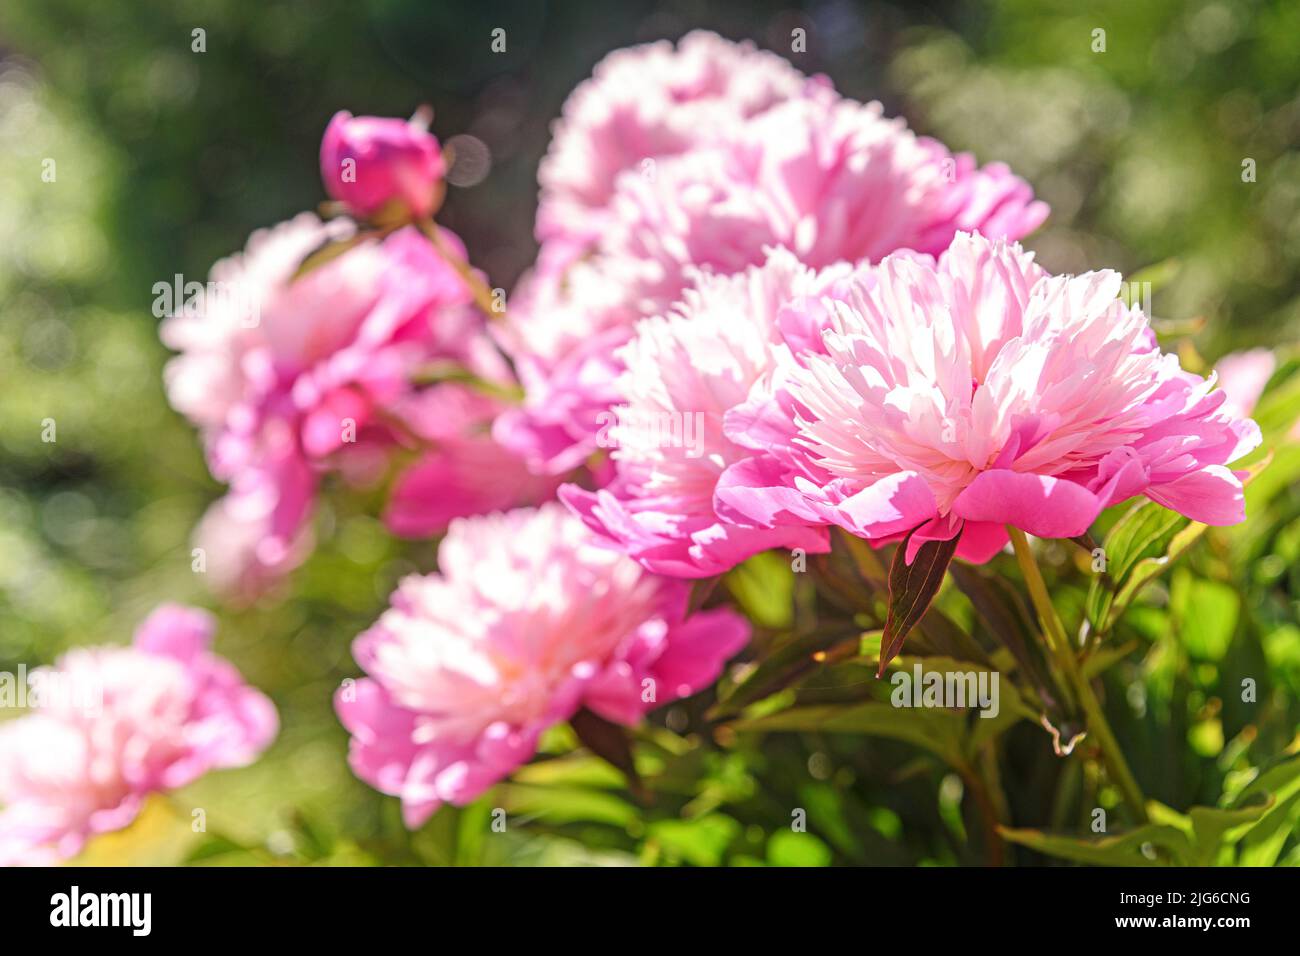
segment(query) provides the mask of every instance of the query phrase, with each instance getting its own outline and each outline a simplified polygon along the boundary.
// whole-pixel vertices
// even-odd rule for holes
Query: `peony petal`
[[[1039,537],[1068,538],[1084,533],[1100,511],[1101,503],[1098,497],[1081,485],[1071,481],[1045,476],[1000,469],[982,472],[954,501],[952,513],[971,521],[1007,524]]]
[[[956,551],[957,557],[974,564],[983,564],[989,560],[1004,549],[1010,538],[1005,525],[997,523],[969,521],[964,521],[961,540]]]
[[[1245,520],[1244,488],[1240,479],[1233,471],[1223,466],[1214,465],[1182,476],[1171,482],[1149,487],[1146,491],[1147,497],[1196,521],[1215,526],[1233,525]]]
[[[854,534],[868,538],[877,538],[908,531],[935,516],[936,502],[927,484],[917,473],[901,472],[881,479],[841,502],[834,508],[835,522]]]

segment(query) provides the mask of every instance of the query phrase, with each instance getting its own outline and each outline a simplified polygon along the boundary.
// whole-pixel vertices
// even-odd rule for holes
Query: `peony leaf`
[[[1104,542],[1105,570],[1094,577],[1088,595],[1086,609],[1089,623],[1095,632],[1105,632],[1112,617],[1112,607],[1130,572],[1140,560],[1157,559],[1163,555],[1176,534],[1190,523],[1186,518],[1151,501],[1142,501],[1124,514],[1111,529]]]
[[[580,741],[587,749],[624,773],[628,780],[629,788],[634,794],[641,795],[643,789],[635,764],[628,735],[624,728],[605,719],[589,709],[581,708],[569,721]]]
[[[642,819],[642,813],[632,804],[609,792],[573,787],[558,787],[517,784],[503,784],[496,790],[502,806],[512,818],[519,818],[521,822],[535,820],[547,826],[558,826],[566,823],[593,822],[624,828],[637,826]]]
[[[945,573],[955,554],[960,538],[960,532],[949,540],[930,540],[921,545],[910,565],[905,559],[914,529],[895,550],[889,574],[889,605],[882,643],[882,651],[877,676],[882,675],[886,666],[900,651],[907,634],[921,620],[941,586]]]
[[[1016,589],[1004,578],[974,566],[957,563],[952,565],[951,572],[958,588],[971,602],[976,612],[999,643],[1010,651],[1021,673],[1030,684],[1047,709],[1057,711],[1057,693],[1053,690],[1047,666],[1043,659],[1036,627]]]
[[[1235,854],[1236,865],[1273,865],[1289,837],[1300,802],[1300,758],[1291,757],[1265,771],[1237,794],[1227,807],[1193,806],[1184,814],[1151,800],[1147,806],[1153,822],[1124,833],[1095,838],[1080,838],[1029,830],[1002,829],[1005,838],[1043,853],[1078,862],[1106,865],[1186,865],[1209,866],[1232,862]],[[1163,857],[1152,853],[1153,847],[1165,850]]]
[[[961,765],[964,759],[965,713],[939,708],[896,708],[887,703],[873,702],[849,707],[835,705],[796,707],[754,719],[744,719],[732,722],[728,726],[737,732],[805,732],[862,734],[893,739],[919,746],[932,752],[952,766]]]
[[[790,562],[777,552],[764,552],[752,557],[729,572],[725,577],[725,584],[732,597],[751,620],[758,625],[775,629],[790,628],[793,622],[795,582]]]
[[[1194,577],[1184,568],[1180,568],[1174,575],[1170,588],[1170,605],[1179,641],[1192,660],[1217,662],[1223,659],[1236,631],[1241,607],[1241,599],[1236,589],[1222,582]]]
[[[373,233],[359,232],[340,239],[329,238],[304,258],[295,272],[292,278],[296,280],[349,251],[361,243],[373,237]]]
[[[1082,863],[1105,866],[1137,866],[1146,867],[1185,864],[1192,854],[1192,846],[1187,834],[1177,827],[1166,824],[1147,824],[1125,833],[1091,838],[1083,838],[1048,833],[1039,830],[998,827],[1005,839],[1047,855]]]
[[[1227,809],[1203,807],[1191,807],[1188,812],[1193,828],[1193,853],[1190,861],[1191,865],[1204,866],[1215,865],[1224,844],[1234,845],[1272,810],[1277,802],[1271,794],[1265,796],[1262,802],[1246,807]]]
[[[720,574],[710,577],[696,580],[692,582],[688,603],[687,614],[689,615],[701,610],[716,590],[721,578]]]
[[[1257,777],[1242,789],[1230,803],[1233,808],[1258,806],[1262,794],[1265,800],[1263,814],[1240,829],[1228,834],[1228,839],[1240,840],[1238,866],[1270,866],[1274,864],[1295,828],[1300,814],[1300,757],[1293,756],[1282,760],[1259,773]]]
[[[672,863],[683,861],[701,867],[719,866],[723,861],[728,848],[740,835],[742,827],[735,819],[721,814],[709,814],[694,819],[684,820],[666,819],[653,822],[647,827],[647,844],[654,847]]]
[[[1161,574],[1205,533],[1207,525],[1190,520],[1151,501],[1144,501],[1134,506],[1110,529],[1104,548],[1107,565],[1106,573],[1095,578],[1090,589],[1086,606],[1088,620],[1095,633],[1106,633],[1144,586]],[[1247,487],[1248,503],[1252,481],[1272,463],[1272,455],[1268,454],[1245,469],[1243,484]]]
[[[720,691],[721,698],[708,715],[710,720],[736,713],[753,702],[788,687],[828,657],[828,650],[841,643],[850,642],[856,651],[864,636],[860,631],[832,630],[794,637],[765,655],[763,660],[751,669],[738,684],[732,685],[730,691],[724,683]]]
[[[773,866],[786,867],[822,867],[829,866],[833,859],[833,853],[826,843],[811,833],[786,830],[778,830],[769,837],[766,853],[768,863]]]

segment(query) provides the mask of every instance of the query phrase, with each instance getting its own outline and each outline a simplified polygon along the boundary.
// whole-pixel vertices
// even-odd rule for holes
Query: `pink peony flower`
[[[163,322],[163,342],[182,353],[165,369],[171,403],[201,427],[213,476],[231,484],[231,494],[204,519],[200,544],[210,550],[215,582],[248,598],[303,559],[320,476],[333,471],[356,483],[373,483],[382,476],[393,448],[420,445],[425,426],[406,417],[420,407],[413,377],[431,365],[454,366],[494,384],[510,384],[511,378],[460,278],[412,226],[379,240],[367,239],[295,279],[302,260],[328,240],[347,238],[345,228],[304,215],[274,229],[253,234],[244,253],[215,265],[208,288],[215,291]],[[466,496],[468,462],[453,465],[455,484],[443,489],[424,481],[428,494],[443,496],[434,509],[447,513],[471,513],[483,501],[499,505],[502,495]],[[430,455],[456,454],[456,444],[431,447]],[[479,487],[489,491],[497,476],[483,476]],[[484,425],[500,409],[478,411]],[[495,459],[502,469],[511,460],[503,451]],[[462,253],[455,236],[445,233],[448,243]],[[480,460],[486,450],[473,445]]]
[[[1039,537],[1069,537],[1084,533],[1101,509],[1140,494],[1196,520],[1221,526],[1244,519],[1241,478],[1226,466],[1261,441],[1256,423],[1224,413],[1225,392],[1179,368],[1176,356],[1160,353],[1143,312],[1119,302],[1120,276],[1109,271],[1073,276],[1049,276],[1018,245],[962,233],[938,260],[912,255],[891,255],[877,268],[860,271],[815,313],[787,323],[804,346],[781,386],[727,416],[728,433],[761,453],[728,469],[718,483],[718,512],[757,527],[826,520],[865,538],[887,542],[914,530],[910,552],[926,540],[960,538],[958,555],[981,562],[1005,545],[1007,524]],[[820,327],[820,343],[807,333]]]
[[[689,586],[649,574],[628,558],[598,545],[579,521],[554,502],[543,507],[455,521],[439,548],[439,574],[405,578],[380,620],[354,643],[355,658],[369,676],[336,692],[335,711],[352,736],[349,758],[355,774],[380,791],[400,797],[407,826],[418,827],[444,802],[466,804],[530,758],[544,729],[571,718],[581,707],[626,726],[637,723],[648,710],[706,687],[748,639],[748,625],[728,609],[686,615]]]
[[[612,355],[640,318],[663,314],[680,298],[694,269],[729,275],[763,262],[766,248],[785,247],[814,269],[840,262],[871,263],[898,249],[939,254],[960,228],[998,237],[1019,238],[1036,228],[1047,215],[1046,205],[1033,200],[1030,187],[999,163],[978,169],[970,155],[952,155],[940,143],[915,136],[900,119],[885,119],[878,103],[863,105],[837,96],[825,86],[815,84],[680,154],[660,157],[649,174],[629,170],[618,177],[599,219],[599,234],[588,248],[564,239],[543,247],[538,267],[513,297],[505,343],[521,371],[527,394],[523,408],[509,417],[497,435],[536,469],[562,471],[596,452],[592,420],[606,405],[620,367]]]
[[[778,55],[757,50],[751,42],[735,43],[709,32],[695,31],[683,37],[675,47],[668,40],[614,51],[597,64],[590,79],[579,85],[566,101],[547,154],[539,169],[541,192],[537,221],[538,240],[577,239],[583,242],[599,233],[601,217],[611,198],[620,172],[641,168],[642,160],[679,154],[703,143],[731,137],[747,120],[814,83]]]
[[[714,510],[716,482],[730,465],[752,458],[753,450],[730,439],[723,428],[728,414],[756,393],[766,394],[785,348],[779,328],[781,312],[792,302],[817,297],[849,272],[847,265],[816,276],[786,250],[773,251],[765,265],[728,277],[701,275],[670,315],[641,321],[631,342],[616,354],[627,367],[618,380],[619,402],[611,409],[607,439],[617,475],[607,488],[594,492],[566,484],[560,498],[594,530],[615,542],[650,571],[679,577],[705,577],[723,572],[756,553],[776,546],[822,553],[829,549],[824,530],[795,524],[771,527],[745,527],[722,520]]]
[[[394,204],[415,219],[430,215],[438,204],[446,167],[437,139],[417,120],[407,121],[392,118],[354,117],[345,110],[334,115],[325,132],[320,149],[320,169],[326,190],[331,197],[347,205],[352,212],[362,217],[371,216],[390,204]]]
[[[184,787],[211,770],[248,765],[269,745],[277,731],[277,711],[264,695],[247,685],[231,665],[208,651],[215,623],[207,612],[176,605],[162,605],[137,630],[133,646],[83,648],[67,653],[54,668],[41,671],[49,687],[70,688],[68,693],[52,693],[32,712],[0,727],[0,865],[47,865],[76,855],[90,836],[124,828],[135,818],[148,794]]]

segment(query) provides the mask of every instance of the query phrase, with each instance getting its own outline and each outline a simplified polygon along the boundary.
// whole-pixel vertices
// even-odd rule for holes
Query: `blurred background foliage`
[[[1046,226],[1026,242],[1054,272],[1113,266],[1126,273],[1173,259],[1153,306],[1191,366],[1247,345],[1278,347],[1283,360],[1261,411],[1275,445],[1296,417],[1289,348],[1300,320],[1300,5],[1282,0],[1007,0],[997,3],[564,2],[430,3],[425,0],[6,0],[0,21],[0,669],[49,662],[71,644],[121,641],[163,599],[215,605],[190,567],[189,529],[220,489],[208,478],[194,434],[164,402],[152,286],[177,274],[196,279],[249,234],[320,201],[315,158],[320,134],[335,109],[400,116],[429,101],[439,136],[473,135],[491,154],[491,173],[475,188],[453,189],[443,216],[498,285],[509,287],[531,260],[536,165],[565,95],[609,49],[705,27],[787,53],[792,28],[808,30],[807,53],[787,55],[804,71],[828,73],[845,95],[876,100],[950,146],[1011,164],[1054,209]],[[348,641],[374,618],[401,574],[433,568],[434,544],[392,542],[375,518],[377,503],[336,495],[323,512],[320,550],[288,583],[292,599],[222,612],[218,648],[277,701],[282,737],[257,766],[213,775],[170,800],[156,800],[131,830],[96,843],[89,862],[209,862],[950,864],[986,860],[988,847],[972,833],[990,795],[1019,826],[1086,830],[1090,808],[1117,804],[1078,758],[1054,758],[1042,729],[1025,720],[973,741],[981,722],[842,727],[785,718],[789,732],[763,733],[751,708],[740,725],[709,728],[704,700],[673,707],[641,735],[637,758],[656,795],[650,808],[635,806],[620,775],[557,729],[543,759],[472,808],[443,810],[417,835],[402,830],[396,804],[352,779],[329,695],[353,666]],[[1242,530],[1207,535],[1141,595],[1107,640],[1120,649],[1105,678],[1106,705],[1146,794],[1179,811],[1232,799],[1270,757],[1294,748],[1300,690],[1300,507],[1294,454],[1282,454],[1252,492],[1252,519]],[[766,626],[758,641],[783,646],[797,615],[819,606],[783,560],[756,560],[730,576],[725,587]],[[882,689],[852,659],[805,676],[800,702],[877,700]],[[1047,551],[1054,592],[1073,623],[1085,615],[1089,575],[1065,543]],[[979,617],[963,590],[948,586],[938,606],[980,638]],[[1294,797],[1285,806],[1275,858],[1296,862]],[[208,836],[191,833],[189,808],[207,809]],[[1258,681],[1258,703],[1240,704],[1242,677]],[[488,52],[495,26],[508,29],[507,53]],[[506,833],[492,830],[493,807],[509,811]],[[1036,851],[1007,848],[1018,862],[1044,862]],[[41,442],[43,420],[56,421],[57,443]],[[192,30],[205,30],[206,52],[192,52]],[[56,181],[42,181],[43,160],[56,160]],[[806,810],[806,833],[790,825]]]

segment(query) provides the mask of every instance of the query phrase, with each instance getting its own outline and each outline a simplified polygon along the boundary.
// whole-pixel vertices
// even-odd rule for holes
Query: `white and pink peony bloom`
[[[732,136],[745,122],[780,101],[796,96],[812,82],[780,56],[759,50],[750,42],[734,43],[707,31],[695,31],[682,38],[676,46],[665,40],[612,52],[595,66],[592,77],[580,84],[566,100],[549,149],[539,168],[541,191],[537,221],[538,240],[586,241],[599,233],[601,218],[613,194],[617,177],[626,170],[639,169],[643,160],[678,154],[701,144]]]
[[[555,503],[540,507],[455,521],[439,549],[439,573],[405,578],[380,620],[354,643],[355,658],[369,676],[340,688],[335,697],[336,712],[352,736],[349,759],[356,775],[380,791],[400,797],[407,826],[418,827],[444,802],[466,804],[533,756],[541,733],[585,708],[610,721],[632,726],[649,710],[706,687],[749,638],[746,622],[728,609],[687,615],[688,585],[649,574],[629,558],[597,543],[581,522]]]
[[[860,271],[808,320],[789,323],[803,346],[782,385],[728,416],[728,432],[760,453],[729,468],[718,483],[718,509],[738,522],[773,528],[789,522],[828,521],[868,539],[888,542],[913,531],[911,553],[926,540],[949,540],[960,534],[958,555],[982,562],[1006,544],[1006,525],[1046,538],[1083,534],[1101,510],[1139,494],[1208,525],[1232,525],[1245,517],[1241,479],[1227,466],[1260,443],[1259,427],[1224,411],[1226,392],[1180,368],[1176,356],[1161,353],[1143,312],[1119,302],[1120,276],[1110,270],[1076,276],[1051,276],[1016,244],[961,233],[939,260],[910,255],[888,256],[878,267]]]
[[[850,272],[846,265],[815,274],[786,250],[772,251],[765,265],[730,276],[699,275],[669,315],[640,321],[632,341],[615,354],[625,367],[617,382],[617,396],[602,443],[610,446],[616,477],[604,488],[591,492],[570,484],[563,487],[560,498],[594,530],[609,539],[651,571],[679,577],[702,577],[722,573],[759,551],[778,547],[824,552],[829,546],[824,529],[797,524],[762,527],[736,525],[719,517],[713,501],[718,480],[729,466],[751,458],[754,450],[727,436],[726,417],[756,394],[769,395],[779,362],[790,363],[780,324],[793,319],[792,308],[810,308]]]
[[[43,670],[41,705],[28,714],[0,726],[0,865],[45,865],[75,856],[91,836],[127,827],[149,794],[183,787],[212,770],[251,764],[275,737],[278,724],[275,708],[262,693],[246,685],[234,667],[209,651],[215,621],[209,614],[194,608],[166,604],[154,611],[138,630],[132,647],[95,647],[72,650],[53,668]],[[45,690],[59,687],[72,690],[67,693]]]
[[[681,296],[695,270],[728,275],[763,262],[768,247],[788,248],[806,265],[819,269],[836,263],[869,264],[898,249],[938,254],[960,229],[1014,239],[1028,234],[1046,218],[1046,205],[1033,200],[1031,188],[1000,163],[978,168],[970,155],[954,155],[936,141],[916,136],[900,119],[886,119],[878,102],[865,105],[837,96],[825,83],[810,83],[736,123],[722,124],[687,148],[662,154],[647,165],[624,169],[592,219],[594,237],[573,241],[574,230],[544,244],[537,269],[522,281],[511,302],[510,327],[502,337],[523,377],[527,395],[523,408],[510,414],[497,431],[499,439],[527,458],[532,468],[559,474],[596,452],[594,417],[608,404],[620,366],[614,355],[639,319],[665,313]]]
[[[379,240],[367,239],[298,277],[302,262],[326,241],[348,239],[347,225],[323,223],[308,213],[270,230],[254,233],[244,253],[216,263],[205,295],[163,322],[163,342],[182,353],[167,365],[166,380],[171,403],[201,428],[212,474],[232,489],[201,524],[199,542],[209,553],[218,584],[245,597],[257,594],[309,552],[308,526],[322,475],[335,472],[358,484],[379,479],[394,448],[423,448],[429,427],[406,413],[423,407],[413,379],[430,366],[453,366],[498,385],[512,380],[459,276],[412,226]],[[446,461],[461,445],[432,443],[421,463],[433,513],[421,525],[439,531],[437,514],[467,514],[502,502],[491,483],[459,480],[447,488],[433,487],[427,479],[439,466],[449,475],[467,466]],[[480,432],[501,409],[476,407]],[[455,236],[443,232],[448,245],[463,255]],[[511,460],[502,450],[497,462]]]

